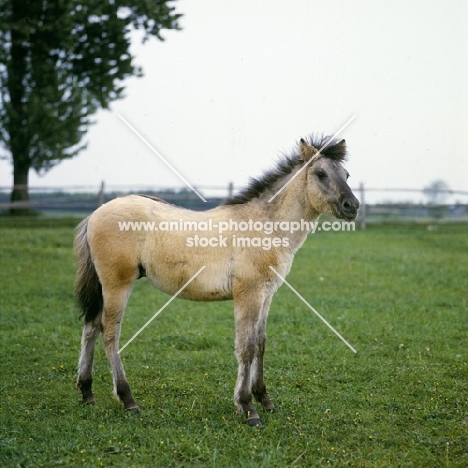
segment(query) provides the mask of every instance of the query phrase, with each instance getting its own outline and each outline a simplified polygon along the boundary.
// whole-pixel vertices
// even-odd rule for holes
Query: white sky
[[[350,185],[356,187],[361,182],[372,188],[422,188],[437,179],[444,179],[452,189],[468,190],[468,17],[466,1],[411,0],[384,1],[344,0],[297,0],[288,3],[278,0],[180,0],[173,3],[184,16],[181,21],[183,31],[165,31],[166,42],[152,40],[145,44],[135,43],[136,62],[144,68],[144,78],[127,80],[126,98],[112,104],[111,111],[100,111],[87,136],[88,148],[74,159],[63,162],[42,177],[31,172],[30,186],[98,186],[103,179],[108,186],[151,187],[155,188],[185,185],[118,118],[119,112],[193,185],[200,187],[213,186],[225,187],[231,180],[237,189],[247,184],[249,176],[259,176],[274,164],[282,152],[290,152],[300,137],[313,133],[332,134],[355,114],[356,118],[342,135],[348,143],[350,158],[347,167],[351,174]],[[12,184],[11,165],[0,160],[0,187]],[[397,198],[393,193],[380,198]]]

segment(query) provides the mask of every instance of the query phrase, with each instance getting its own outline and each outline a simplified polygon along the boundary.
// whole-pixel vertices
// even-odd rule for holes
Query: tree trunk
[[[11,202],[18,205],[10,207],[10,213],[15,215],[26,214],[30,211],[29,202],[28,184],[29,166],[26,164],[19,164],[14,161],[14,181],[13,188],[10,199]]]
[[[13,188],[10,199],[12,203],[18,202],[18,206],[9,208],[12,214],[24,214],[29,211],[28,200],[28,176],[31,163],[29,156],[29,142],[27,96],[25,81],[27,70],[27,51],[26,44],[29,39],[29,28],[26,15],[27,11],[22,1],[15,0],[12,4],[12,18],[14,26],[11,30],[11,59],[8,64],[8,75],[7,84],[10,100],[8,131],[10,138],[10,148],[13,161],[14,175]]]

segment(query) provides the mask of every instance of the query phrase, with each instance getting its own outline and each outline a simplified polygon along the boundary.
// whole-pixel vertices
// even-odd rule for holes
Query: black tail
[[[77,274],[75,282],[75,289],[76,299],[81,312],[80,317],[84,317],[85,322],[93,321],[102,311],[103,305],[102,287],[92,260],[87,237],[88,217],[81,222],[77,227],[77,233],[74,244],[77,267]]]

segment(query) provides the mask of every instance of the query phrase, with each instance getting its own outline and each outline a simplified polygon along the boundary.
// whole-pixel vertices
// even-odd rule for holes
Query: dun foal
[[[345,141],[315,140],[301,140],[296,152],[280,161],[276,168],[253,180],[247,188],[221,206],[202,212],[196,212],[171,205],[155,198],[131,195],[115,199],[105,204],[80,223],[75,241],[77,264],[76,295],[84,320],[77,383],[85,403],[94,405],[95,401],[92,391],[92,370],[96,339],[102,333],[104,348],[112,369],[114,392],[126,410],[140,412],[130,390],[118,350],[121,326],[125,307],[135,281],[144,276],[158,289],[172,296],[201,268],[206,267],[177,297],[197,301],[233,300],[236,332],[235,347],[238,364],[238,375],[234,393],[235,404],[251,426],[263,424],[252,402],[252,395],[269,411],[274,411],[275,407],[266,389],[263,365],[266,335],[265,329],[271,299],[282,282],[270,266],[284,278],[289,272],[295,253],[304,242],[310,230],[302,227],[317,220],[321,213],[352,221],[356,216],[359,204],[346,182],[348,174],[342,164],[346,155]],[[157,229],[130,229],[128,223],[149,223]],[[191,229],[166,229],[172,220],[174,228],[180,222]],[[198,233],[206,240],[204,244]],[[326,148],[317,152],[326,143]]]

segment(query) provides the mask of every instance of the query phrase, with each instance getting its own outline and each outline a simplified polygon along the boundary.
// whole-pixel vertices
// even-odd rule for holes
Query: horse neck
[[[273,200],[269,201],[287,182],[289,179],[279,181],[274,190],[268,191],[262,195],[259,199],[253,200],[243,207],[246,209],[244,216],[260,219],[265,219],[265,217],[272,221],[277,221],[298,222],[305,221],[309,223],[316,221],[321,214],[313,209],[308,198],[306,186],[306,171],[302,171],[299,175],[292,180]],[[283,233],[289,240],[289,245],[294,252],[301,246],[310,231],[305,229],[301,229],[292,233],[288,232]]]
[[[304,220],[309,222],[314,221],[319,217],[320,213],[313,209],[309,200],[307,192],[307,176],[306,171],[302,171],[298,176],[293,179],[271,203],[275,203],[276,212],[278,217],[292,221],[299,221]],[[283,182],[287,184],[287,180]]]

